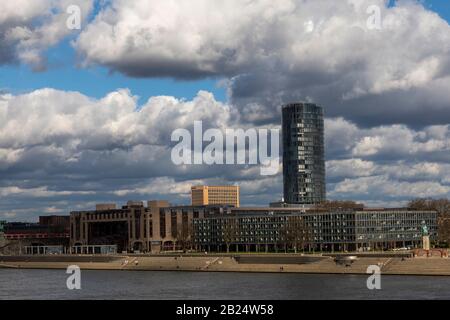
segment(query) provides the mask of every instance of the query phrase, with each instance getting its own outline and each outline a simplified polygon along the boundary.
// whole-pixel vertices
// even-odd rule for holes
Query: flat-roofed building
[[[189,206],[170,206],[167,201],[148,201],[146,207],[143,202],[129,201],[126,205],[119,209],[85,211],[71,212],[70,219],[70,245],[76,247],[110,245],[116,245],[119,251],[159,252],[163,250],[186,249],[192,247],[192,222],[194,218],[203,218],[205,208]]]
[[[36,246],[34,247],[43,246],[61,246],[66,247],[69,243],[69,232],[70,220],[69,216],[61,216],[54,215],[50,216],[40,216],[38,223],[13,222],[7,223],[3,226],[4,230],[4,239],[8,241],[11,244],[20,244],[20,246]]]
[[[191,202],[193,206],[221,205],[226,205],[230,206],[239,207],[240,205],[240,191],[239,186],[193,186],[191,189]]]
[[[402,208],[391,208],[387,209],[367,209],[355,211],[355,235],[356,243],[358,248],[373,249],[371,248],[379,249],[397,246],[397,247],[416,246],[420,244],[422,240],[422,226],[426,225],[430,233],[430,239],[437,240],[438,222],[437,212],[433,211],[413,210]]]
[[[194,219],[194,231],[195,241],[198,247],[204,250],[217,251],[233,250],[238,251],[274,252],[291,249],[314,251],[361,251],[399,248],[407,246],[414,247],[420,247],[422,239],[421,227],[427,225],[431,240],[437,240],[437,213],[433,211],[426,211],[402,209],[363,209],[359,208],[347,209],[317,210],[298,208],[228,208],[226,213],[219,215],[212,215],[207,212],[204,219]]]
[[[68,232],[70,224],[70,217],[67,215],[52,215],[48,216],[40,216],[39,219],[39,225],[44,226],[57,230]]]

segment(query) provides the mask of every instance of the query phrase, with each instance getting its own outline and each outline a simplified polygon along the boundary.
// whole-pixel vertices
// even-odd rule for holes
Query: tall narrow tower
[[[325,175],[324,148],[324,132],[323,109],[315,104],[309,103],[294,103],[283,106],[282,111],[283,164],[284,201],[289,204],[300,204],[309,205],[319,203],[325,200],[326,196]]]

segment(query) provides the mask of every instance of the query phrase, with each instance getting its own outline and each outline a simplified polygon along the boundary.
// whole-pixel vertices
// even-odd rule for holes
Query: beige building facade
[[[159,252],[165,250],[185,250],[192,247],[192,222],[194,218],[204,218],[204,208],[189,206],[170,206],[167,201],[148,201],[146,206],[141,202],[129,201],[126,206],[118,209],[113,205],[100,205],[95,208],[98,210],[70,212],[70,246],[85,246],[116,245],[119,253],[124,251],[133,252]]]
[[[239,186],[193,186],[191,189],[191,202],[193,206],[221,205],[227,205],[236,207],[240,207],[240,191]]]

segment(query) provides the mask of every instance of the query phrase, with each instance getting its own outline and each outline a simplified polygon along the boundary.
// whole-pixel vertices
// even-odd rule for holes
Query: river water
[[[114,271],[81,271],[81,290],[68,290],[66,285],[67,275],[64,270],[30,270],[0,269],[0,300],[9,299],[149,299],[204,300],[208,299],[219,300],[229,299],[234,300],[275,300],[284,299],[288,300],[345,299],[450,299],[450,277],[383,276],[381,280],[381,290],[368,290],[366,284],[367,276],[341,275],[269,274],[227,273],[156,272]]]

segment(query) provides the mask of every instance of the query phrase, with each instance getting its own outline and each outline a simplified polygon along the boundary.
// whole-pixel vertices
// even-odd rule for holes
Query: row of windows
[[[205,228],[196,230],[201,234],[215,236],[236,235],[234,236],[242,235],[240,236],[247,235],[268,235],[277,234],[275,235],[284,234],[289,234],[289,231],[283,231],[279,229],[276,230],[272,229],[267,229],[255,231],[227,230],[224,231],[220,230],[216,230],[208,228]],[[308,234],[321,234],[328,235],[345,234],[354,233],[352,229],[348,229],[320,230],[315,229],[311,231],[305,230],[297,233]],[[291,233],[296,234],[297,232]]]
[[[239,243],[248,244],[257,243],[262,244],[269,243],[292,242],[285,239],[274,237],[263,237],[257,238],[253,237],[237,238],[230,239],[230,241],[224,241],[224,239],[211,239],[207,237],[203,237],[199,236],[201,237],[196,237],[197,241],[203,244],[208,244],[227,243],[225,242],[234,243]],[[344,237],[330,237],[326,238],[324,237],[304,238],[303,241],[308,242],[317,242],[327,243],[338,242],[346,242],[355,241],[354,237],[348,237],[342,236]]]

